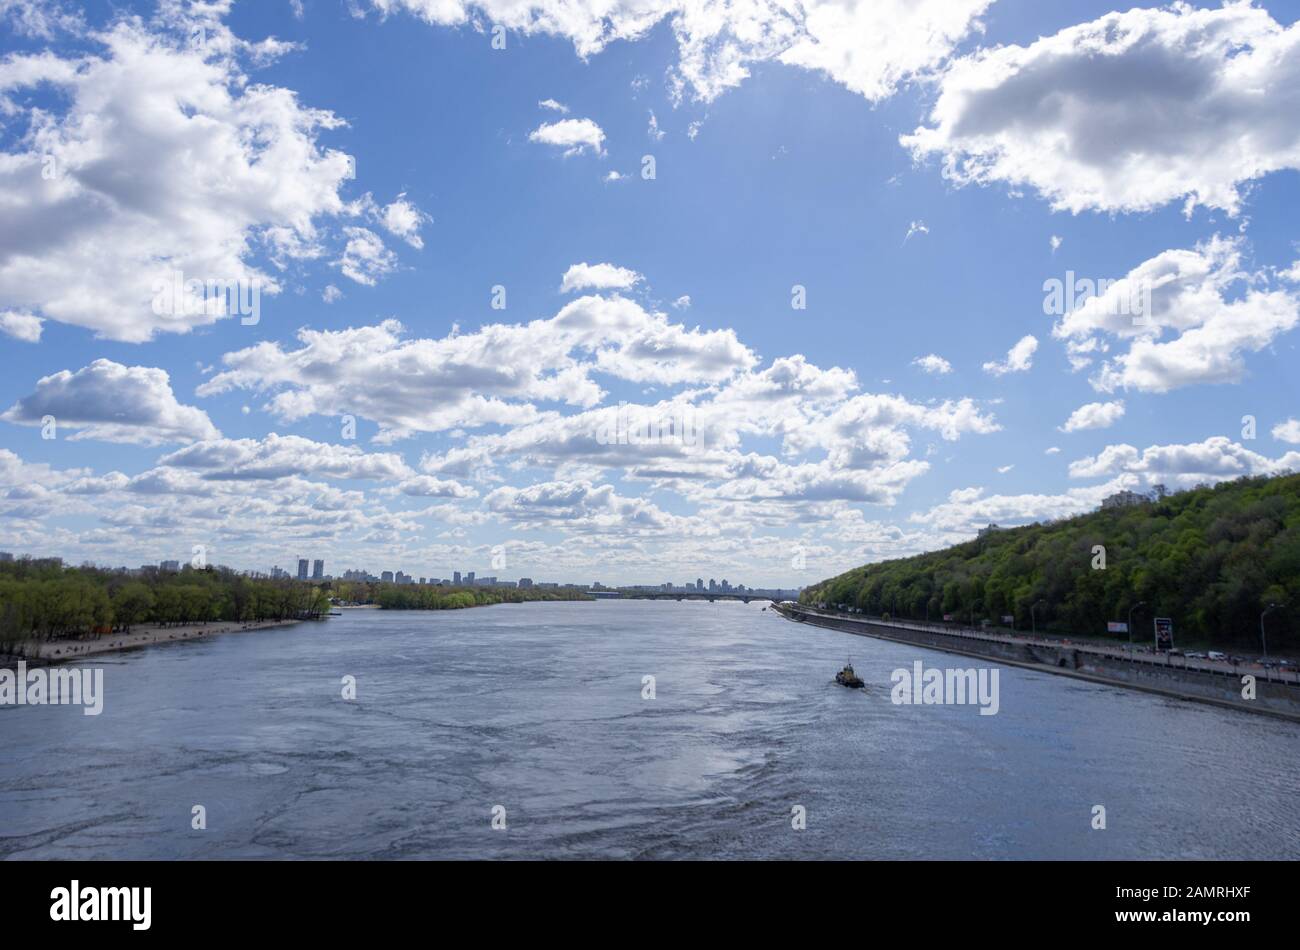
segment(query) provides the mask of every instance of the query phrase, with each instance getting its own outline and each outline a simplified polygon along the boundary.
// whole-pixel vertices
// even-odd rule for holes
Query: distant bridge
[[[740,601],[747,604],[753,601],[765,601],[778,604],[782,599],[775,595],[758,593],[716,592],[683,593],[664,591],[660,592],[642,591],[636,592],[620,592],[620,599],[674,600],[679,601],[689,600],[714,602],[716,600],[727,600]]]

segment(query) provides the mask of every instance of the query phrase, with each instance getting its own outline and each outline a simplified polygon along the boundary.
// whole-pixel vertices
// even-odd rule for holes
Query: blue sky
[[[9,370],[0,381],[0,549],[132,565],[203,550],[212,561],[261,570],[307,555],[344,567],[637,583],[715,576],[752,584],[805,584],[855,564],[952,544],[991,520],[1009,525],[1085,512],[1118,487],[1181,486],[1297,467],[1295,328],[1300,291],[1295,210],[1300,204],[1300,30],[1295,3],[1153,7],[1115,16],[1109,3],[753,4],[716,29],[698,26],[708,6],[676,1],[645,25],[615,2],[604,19],[558,18],[546,0],[528,6],[307,1],[292,3],[3,4],[0,206],[13,227],[0,245],[0,337]],[[256,324],[155,314],[151,282],[179,264],[186,278],[271,281]],[[1152,284],[1156,327],[1137,336],[1095,305],[1071,316],[1044,314],[1044,282],[1067,274]],[[700,440],[608,450],[591,433],[622,402],[649,418],[688,420]],[[567,121],[603,137],[572,154],[540,131]],[[933,354],[947,371],[927,372],[913,361]],[[505,49],[492,48],[495,22],[506,22]],[[1027,358],[998,373],[1017,343]]]

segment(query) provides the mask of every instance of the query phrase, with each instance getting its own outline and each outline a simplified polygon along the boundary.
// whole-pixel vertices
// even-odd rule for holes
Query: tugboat
[[[864,683],[861,678],[857,676],[850,662],[846,662],[845,667],[836,675],[835,679],[838,684],[855,689],[864,687]]]

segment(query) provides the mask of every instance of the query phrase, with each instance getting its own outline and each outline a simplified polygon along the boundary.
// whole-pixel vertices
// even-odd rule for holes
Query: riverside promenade
[[[785,602],[774,606],[778,613],[790,620],[952,653],[978,657],[1037,670],[1300,721],[1300,675],[1297,671],[1266,667],[1256,663],[1234,663],[1126,650],[1122,647],[1075,642],[1065,639],[997,633],[982,629],[871,617]]]

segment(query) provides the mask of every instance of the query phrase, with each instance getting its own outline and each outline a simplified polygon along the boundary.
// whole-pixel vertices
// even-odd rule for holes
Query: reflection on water
[[[981,717],[974,706],[901,706],[890,703],[890,673],[921,658],[927,667],[967,667],[983,662],[787,622],[754,603],[607,602],[515,605],[437,613],[360,612],[278,631],[224,636],[104,658],[104,714],[86,718],[77,707],[0,708],[0,856],[31,858],[483,857],[818,858],[1300,858],[1300,725],[1017,669],[1001,667],[999,714]],[[856,692],[833,685],[832,677],[848,656],[868,687]],[[357,702],[341,699],[343,676],[356,677]],[[1107,830],[1091,829],[1093,805],[1106,807]],[[191,809],[206,808],[207,831],[191,830]],[[806,808],[807,830],[790,827],[793,807]],[[505,808],[506,831],[491,828],[495,805]],[[644,676],[654,676],[655,699],[642,699]]]

